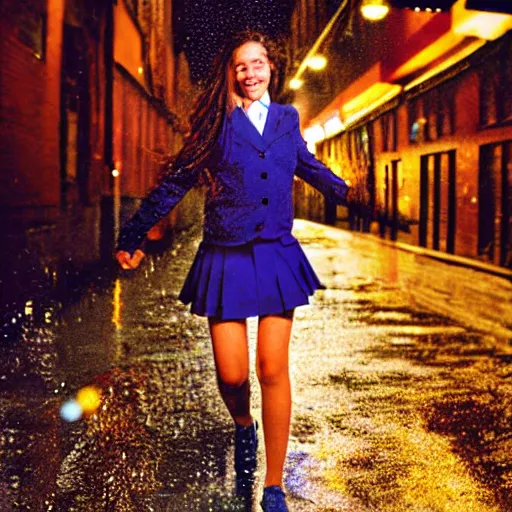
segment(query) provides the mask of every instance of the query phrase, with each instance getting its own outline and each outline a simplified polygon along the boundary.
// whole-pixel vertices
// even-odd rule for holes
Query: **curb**
[[[375,235],[363,233],[351,232],[385,245],[426,257],[445,263],[484,272],[492,275],[506,279],[512,282],[512,271],[506,268],[476,260],[466,257],[449,254],[434,250],[399,242],[383,239]]]

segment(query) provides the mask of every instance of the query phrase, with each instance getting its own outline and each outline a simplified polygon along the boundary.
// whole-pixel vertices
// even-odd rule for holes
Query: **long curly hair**
[[[191,126],[190,134],[186,139],[182,148],[177,154],[166,162],[166,174],[172,174],[174,170],[186,168],[192,171],[204,165],[214,146],[220,134],[225,116],[231,114],[241,100],[236,91],[236,85],[233,63],[233,56],[236,49],[248,42],[257,42],[263,45],[267,52],[267,56],[271,65],[271,77],[269,87],[269,93],[273,101],[279,102],[284,86],[287,62],[284,41],[274,40],[262,33],[250,30],[246,30],[236,34],[229,39],[214,59],[211,72],[204,89],[200,95],[190,118]]]

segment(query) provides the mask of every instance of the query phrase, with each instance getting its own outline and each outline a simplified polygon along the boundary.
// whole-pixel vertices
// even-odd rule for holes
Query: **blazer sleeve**
[[[324,195],[329,200],[337,204],[347,204],[346,198],[349,188],[343,179],[336,175],[324,164],[317,159],[308,149],[299,129],[299,119],[298,114],[295,110],[297,121],[294,131],[294,135],[297,151],[298,161],[296,171],[296,175],[311,185]]]
[[[164,176],[156,187],[151,191],[147,197],[143,199],[140,206],[136,212],[122,227],[118,240],[117,250],[124,251],[133,254],[137,248],[141,246],[149,229],[172,210],[192,187],[197,183],[199,176],[199,172],[195,170],[191,170],[187,168],[180,168]]]

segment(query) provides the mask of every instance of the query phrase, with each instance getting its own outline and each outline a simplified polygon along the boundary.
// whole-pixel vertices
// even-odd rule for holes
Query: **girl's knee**
[[[286,365],[281,365],[269,363],[261,362],[261,360],[257,368],[257,374],[259,381],[262,386],[274,386],[287,381],[289,377],[288,373],[288,369]]]

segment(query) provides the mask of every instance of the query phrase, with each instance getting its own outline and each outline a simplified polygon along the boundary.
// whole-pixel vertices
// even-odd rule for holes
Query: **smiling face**
[[[239,94],[252,101],[256,101],[260,99],[268,89],[271,77],[272,66],[268,58],[266,49],[262,44],[254,41],[248,41],[234,50],[233,57],[233,63],[235,78]]]

